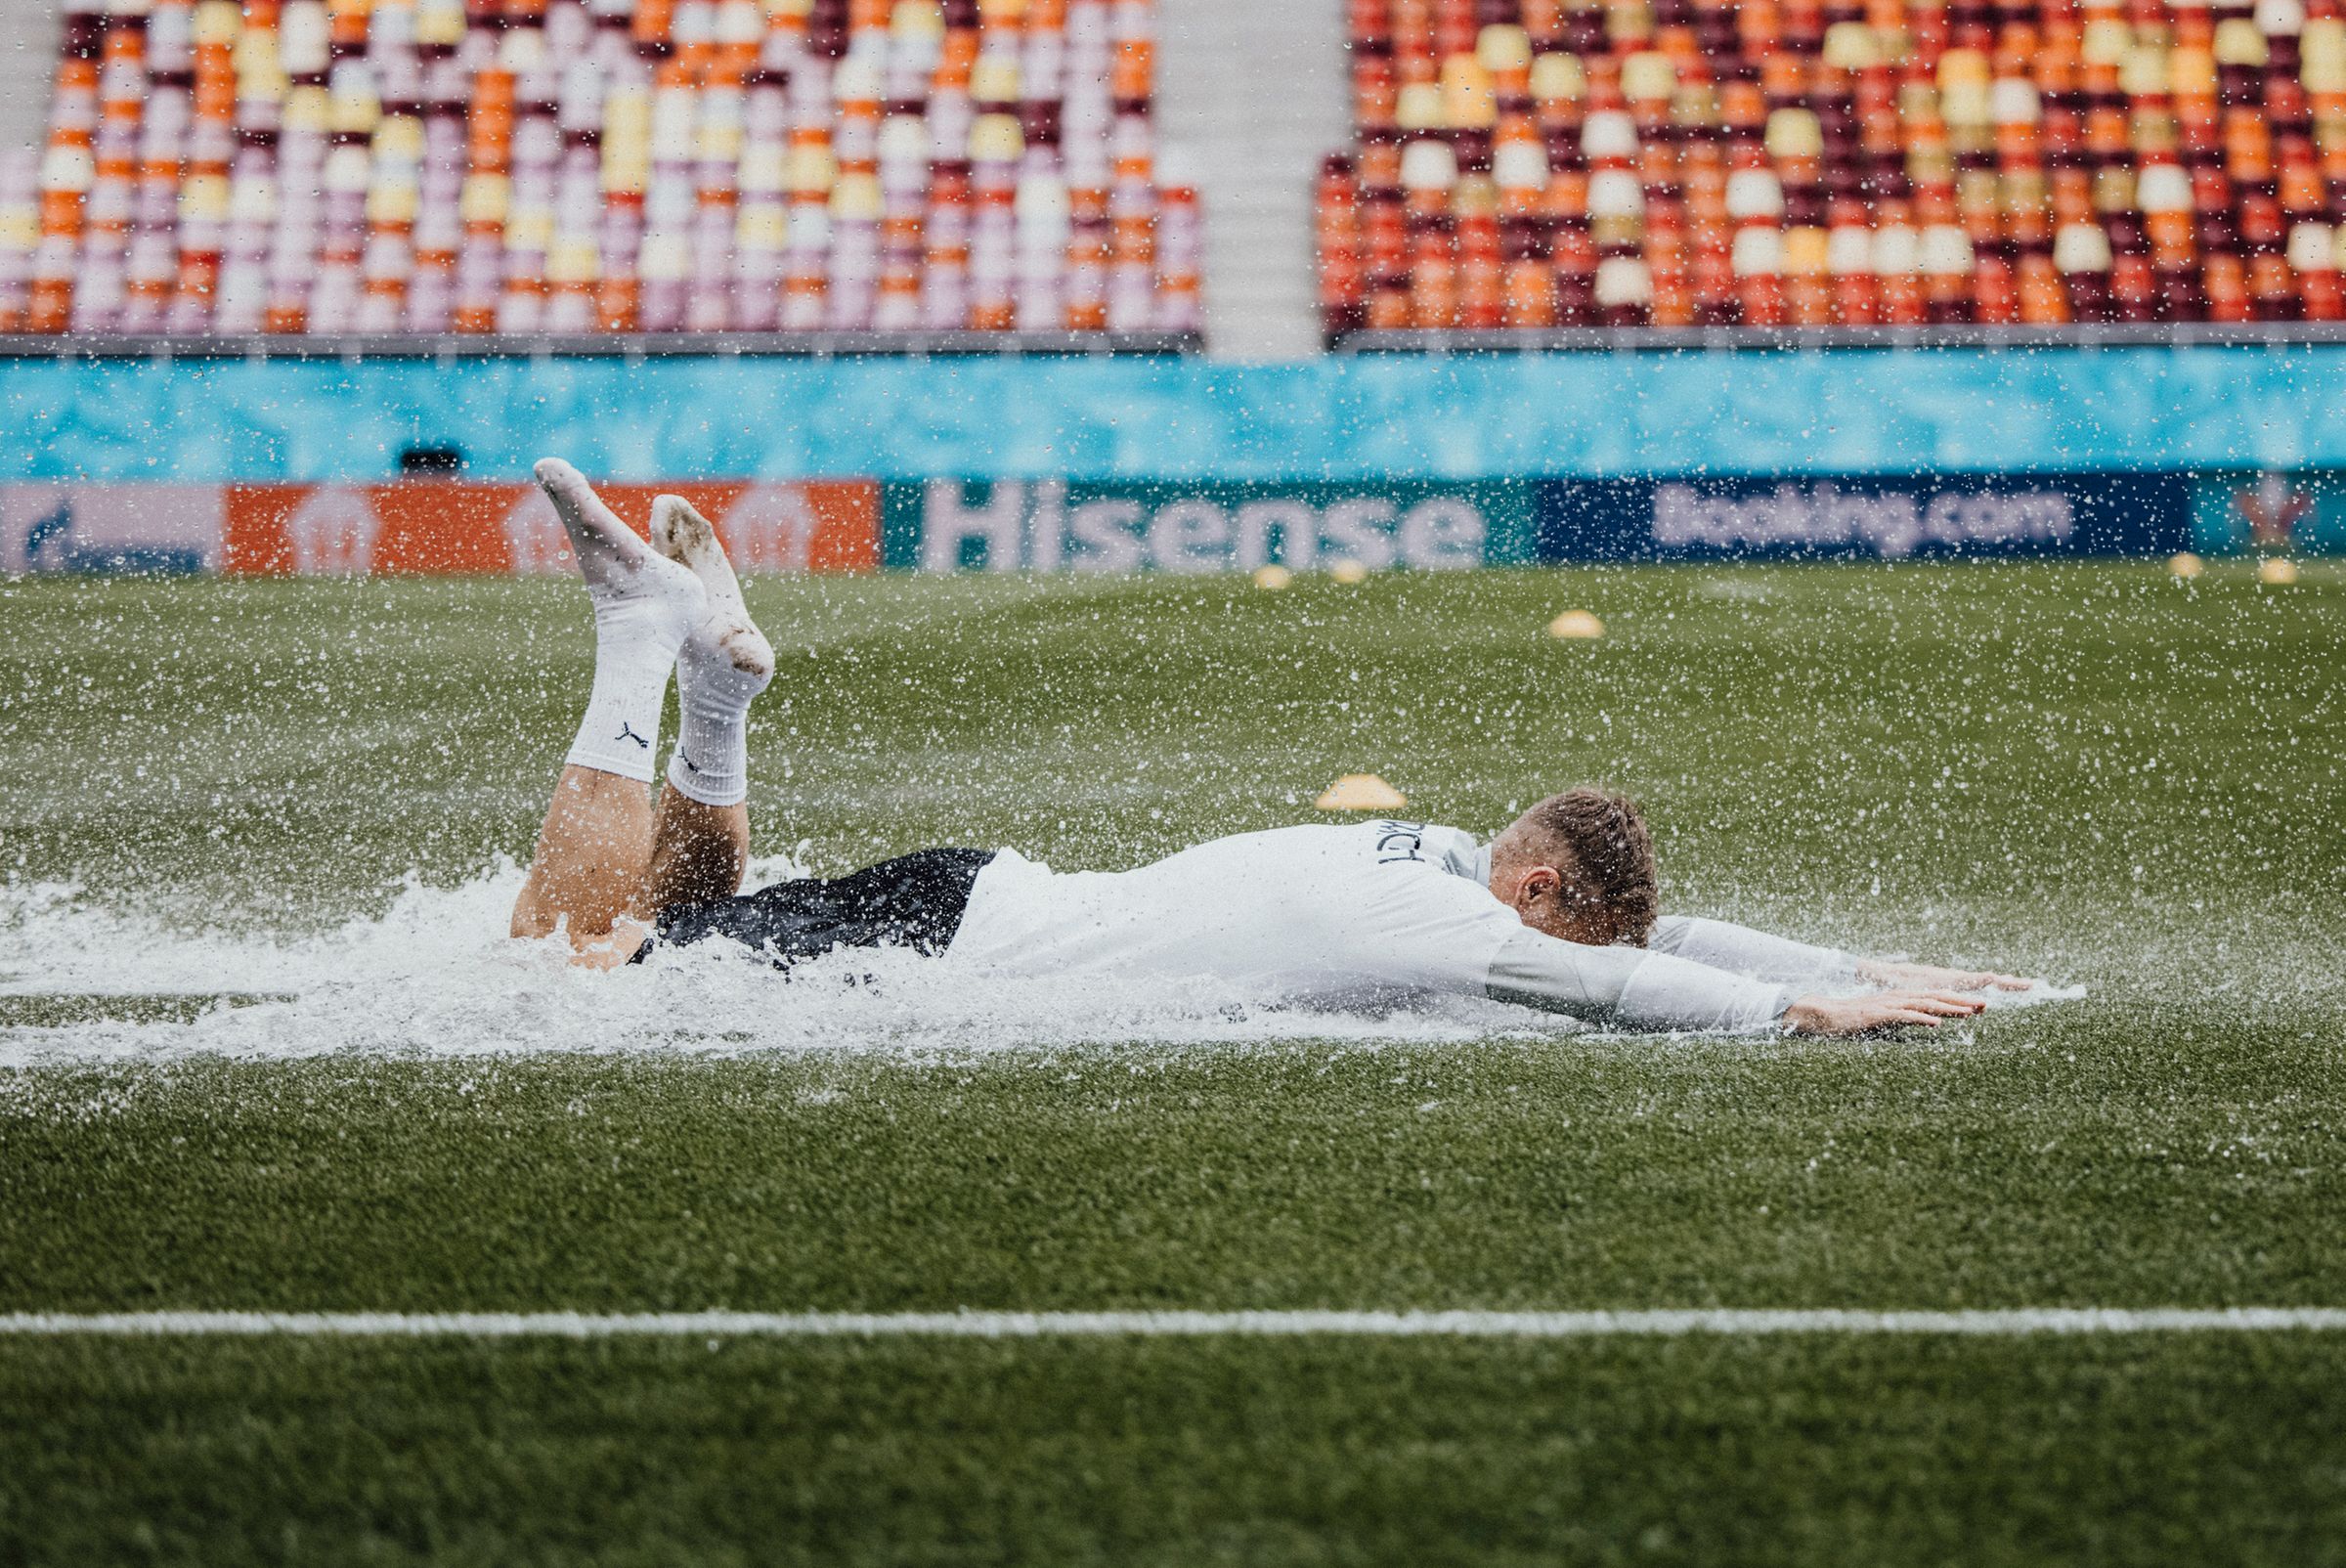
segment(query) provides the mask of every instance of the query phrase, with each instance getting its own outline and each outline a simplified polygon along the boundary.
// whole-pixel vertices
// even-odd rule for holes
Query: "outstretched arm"
[[[1863,981],[1894,989],[1929,988],[1967,992],[1989,990],[2019,992],[2033,989],[2036,980],[1995,972],[1959,970],[1925,964],[1883,960],[1859,960],[1856,977]]]
[[[1994,972],[1959,970],[1929,965],[1859,958],[1844,950],[1800,942],[1727,922],[1681,916],[1666,916],[1657,921],[1651,939],[1653,949],[1758,979],[1799,986],[1868,983],[1898,991],[2023,991],[2032,987],[2030,980]]]
[[[1563,940],[1527,928],[1510,936],[1492,964],[1487,989],[1494,998],[1605,1024],[1665,1031],[1747,1032],[1772,1027],[1790,1006],[1791,997],[1783,988],[1677,957],[1626,946],[1600,947]]]
[[[1720,1033],[1750,1032],[1776,1027],[1811,1034],[1854,1034],[1977,1013],[1978,1001],[1942,992],[1902,992],[1856,998],[1832,998],[1752,979],[1671,954],[1622,946],[1598,947],[1564,941],[1528,929],[1510,936],[1492,965],[1487,990],[1493,998],[1634,1029]]]
[[[1858,960],[1843,950],[1804,943],[1727,922],[1685,916],[1665,916],[1657,920],[1649,941],[1653,950],[1756,979],[1793,984],[1848,983],[1858,978]]]

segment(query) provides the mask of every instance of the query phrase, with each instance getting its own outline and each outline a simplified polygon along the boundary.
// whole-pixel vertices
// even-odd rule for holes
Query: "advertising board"
[[[603,483],[600,493],[639,531],[659,491],[680,492],[712,518],[741,570],[748,572],[955,571],[1192,574],[1357,564],[1371,570],[1450,570],[1486,565],[1692,560],[1989,558],[2240,552],[2346,553],[2346,472],[1925,475],[1887,478],[1395,481],[1383,484],[1241,482],[1081,483],[1056,479],[887,483],[864,479]],[[29,483],[0,485],[0,573],[221,573],[245,576],[565,572],[570,564],[560,526],[543,493],[525,482],[418,479],[372,485]]]
[[[1190,574],[1251,570],[1270,564],[1304,571],[1349,560],[1371,569],[1446,570],[1529,561],[1536,556],[1538,487],[1524,482],[1341,484],[1213,483],[1098,484],[1055,480],[941,481],[885,487],[882,529],[884,565],[896,570]]]
[[[0,486],[0,571],[22,573],[201,572],[247,576],[567,572],[568,547],[551,504],[534,484],[412,479],[378,486],[33,484]],[[647,528],[652,496],[666,489],[681,494],[710,518],[743,572],[869,572],[878,566],[878,486],[867,480],[617,484],[599,487],[612,508],[640,532]]]
[[[2192,537],[2194,491],[2190,476],[2128,474],[1935,475],[1783,480],[1760,478],[1545,482],[1540,489],[1539,560],[1627,561],[1778,558],[1881,559],[2077,555],[2161,555],[2187,547]]]

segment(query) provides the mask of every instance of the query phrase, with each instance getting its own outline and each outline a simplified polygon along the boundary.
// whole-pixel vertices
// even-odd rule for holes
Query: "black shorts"
[[[742,896],[670,908],[657,919],[658,940],[682,945],[717,936],[732,937],[761,952],[780,968],[847,947],[906,947],[928,955],[943,951],[958,931],[978,872],[995,856],[993,851],[935,848],[890,860],[835,880],[808,878],[780,883]],[[632,961],[640,962],[654,944],[648,941]]]

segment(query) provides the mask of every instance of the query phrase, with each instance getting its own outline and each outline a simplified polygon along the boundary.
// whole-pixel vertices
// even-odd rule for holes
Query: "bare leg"
[[[647,784],[615,774],[574,764],[566,766],[555,788],[527,879],[512,912],[511,936],[526,938],[549,936],[564,920],[574,942],[608,936],[615,920],[634,906],[653,857],[654,816]]]
[[[579,734],[548,807],[528,878],[512,913],[510,930],[518,937],[541,937],[565,928],[575,943],[605,939],[643,891],[654,840],[650,748],[658,733],[668,681],[682,643],[707,611],[707,595],[692,571],[662,557],[612,514],[571,465],[551,458],[538,465],[538,476],[562,520],[594,607],[597,634],[595,679]]]
[[[650,849],[630,912],[647,921],[673,906],[731,897],[739,891],[748,859],[749,818],[746,804],[712,806],[690,800],[670,785],[660,795]]]
[[[573,940],[584,946],[618,930],[629,938],[620,957],[630,956],[663,909],[727,897],[738,892],[748,858],[749,823],[746,805],[710,807],[664,787],[655,809],[643,783],[596,770],[570,765],[556,786],[530,873],[512,914],[512,936],[528,938],[549,936],[564,918]]]

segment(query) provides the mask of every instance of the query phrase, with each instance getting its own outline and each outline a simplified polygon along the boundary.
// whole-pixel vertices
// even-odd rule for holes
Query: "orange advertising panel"
[[[231,485],[224,492],[219,569],[233,575],[506,573],[566,573],[572,569],[566,539],[550,502],[534,484],[417,480],[363,486]],[[598,494],[639,534],[647,533],[652,498],[665,491],[681,495],[712,520],[733,562],[745,574],[783,572],[864,573],[879,568],[880,487],[867,479],[597,485]]]

